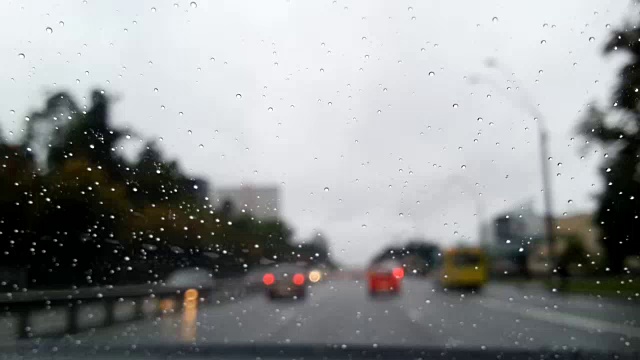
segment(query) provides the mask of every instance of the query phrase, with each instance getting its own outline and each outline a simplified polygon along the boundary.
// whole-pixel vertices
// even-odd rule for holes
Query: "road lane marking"
[[[635,337],[640,338],[640,328],[631,326],[593,319],[586,318],[556,311],[550,311],[539,308],[519,305],[494,299],[485,299],[479,302],[483,306],[495,310],[504,311],[555,324],[570,327],[578,328],[583,330],[605,332],[621,334],[630,337]]]

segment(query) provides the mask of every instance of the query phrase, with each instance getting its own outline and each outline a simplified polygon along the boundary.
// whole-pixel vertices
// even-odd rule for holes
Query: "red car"
[[[404,271],[403,267],[395,262],[389,261],[377,263],[371,266],[368,272],[369,293],[373,296],[382,293],[387,293],[398,294],[401,289],[402,280],[404,276]]]
[[[303,268],[287,264],[281,264],[273,267],[263,275],[263,283],[267,291],[267,295],[272,299],[285,297],[299,299],[303,299],[306,294],[306,289],[305,285],[306,279],[306,272]]]

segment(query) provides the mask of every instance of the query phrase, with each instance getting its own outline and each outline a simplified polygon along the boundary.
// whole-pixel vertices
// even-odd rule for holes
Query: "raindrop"
[[[593,37],[589,37],[589,42],[594,42],[595,40],[595,38]]]
[[[274,111],[273,110],[272,106],[271,108],[270,106],[267,110],[270,112]]]
[[[329,190],[329,187],[325,187],[324,190],[325,192],[329,192],[330,188]]]
[[[63,21],[59,21],[59,26],[64,27],[65,23]]]
[[[322,73],[324,72],[324,69],[322,68],[321,67],[319,71]]]
[[[611,25],[610,24],[606,24],[605,26],[607,29],[611,27]]]
[[[192,8],[197,8],[197,6],[198,6],[196,2],[191,2],[190,5]]]
[[[413,7],[408,7],[408,11],[410,12],[413,11]]]
[[[241,99],[242,97],[243,96],[239,93],[235,95],[237,99]]]
[[[431,71],[427,74],[431,77],[435,75],[435,72]]]
[[[455,103],[451,106],[454,108],[458,108],[458,105],[459,104]]]
[[[544,45],[545,43],[546,45],[546,40],[541,40],[540,44]]]
[[[499,21],[498,17],[493,17],[492,20],[493,23],[497,23]]]
[[[367,225],[366,224],[362,224],[361,227],[363,228],[367,228]]]
[[[157,93],[159,90],[158,88],[154,88],[153,91]]]
[[[47,33],[51,34],[53,31],[54,30],[50,27],[46,27],[46,29],[45,29]]]
[[[29,116],[25,116],[24,120],[25,118],[25,121],[29,122],[27,121],[30,121],[30,117]]]
[[[152,10],[150,11],[155,13],[156,12],[156,8],[154,7],[153,7],[150,9]]]
[[[377,113],[380,114],[381,114],[381,110],[377,110]]]
[[[18,56],[20,59],[25,59],[25,54],[23,53],[19,53]]]
[[[607,173],[611,172],[611,168],[607,168],[606,171]]]
[[[566,202],[569,204],[572,204],[573,202],[574,201],[570,199]]]
[[[192,132],[193,131],[189,130],[187,131],[190,136],[192,133]]]
[[[204,145],[203,144],[199,144],[199,148],[204,148]]]
[[[478,117],[477,120],[478,122],[482,122],[483,120],[483,118],[482,117]]]
[[[466,165],[463,165],[462,164],[461,169],[465,170],[463,169],[466,169]]]

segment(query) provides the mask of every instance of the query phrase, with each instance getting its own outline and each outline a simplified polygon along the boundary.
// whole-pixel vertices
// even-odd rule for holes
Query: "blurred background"
[[[199,301],[211,306],[229,302],[245,311],[244,302],[290,297],[303,302],[292,305],[291,318],[324,321],[332,316],[304,308],[305,301],[349,312],[361,305],[377,316],[396,304],[404,320],[379,325],[390,343],[414,343],[407,321],[434,326],[421,315],[432,299],[444,307],[472,295],[470,308],[461,312],[486,328],[500,327],[505,332],[494,338],[444,328],[431,338],[435,344],[468,345],[633,348],[640,333],[636,321],[640,284],[640,244],[637,240],[640,189],[639,78],[635,67],[640,60],[637,3],[629,1],[540,1],[526,5],[497,1],[482,2],[389,3],[381,1],[243,2],[26,2],[13,0],[0,5],[0,13],[9,14],[0,26],[7,36],[0,40],[4,92],[0,110],[0,281],[8,324],[19,337],[34,337],[32,311],[41,311],[43,298],[64,305],[70,295],[86,300],[135,298],[139,305],[150,292],[159,296],[149,307],[165,313],[190,310],[188,339],[197,339],[204,310],[192,312]],[[537,325],[520,326],[520,312],[549,334],[531,336],[540,342],[512,340]],[[363,334],[348,324],[353,341],[380,342],[378,333]],[[79,333],[93,326],[76,324],[74,311],[63,332]],[[238,340],[290,339],[292,331],[283,336],[251,334]],[[322,321],[309,327],[327,331],[327,343],[338,339]],[[559,305],[565,315],[526,309]],[[462,322],[452,313],[439,319],[442,326]],[[109,300],[101,317],[113,323]],[[513,299],[541,301],[506,307]],[[272,333],[266,319],[253,326]],[[281,311],[267,302],[255,308]],[[399,299],[380,303],[378,295]]]

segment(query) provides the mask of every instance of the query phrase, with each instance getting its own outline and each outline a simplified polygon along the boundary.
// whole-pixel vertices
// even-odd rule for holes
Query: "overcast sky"
[[[606,104],[621,58],[603,58],[602,46],[612,28],[622,24],[633,9],[627,1],[548,0],[528,1],[330,1],[129,1],[17,1],[0,2],[0,80],[4,91],[0,105],[0,123],[8,139],[19,135],[29,109],[40,106],[47,93],[68,88],[81,100],[93,88],[102,88],[119,97],[112,114],[114,122],[157,140],[169,158],[178,158],[188,173],[208,179],[212,187],[246,184],[280,184],[281,212],[299,237],[308,237],[316,228],[328,236],[334,256],[343,263],[362,264],[383,247],[411,235],[426,236],[447,246],[465,237],[469,243],[477,242],[478,207],[484,219],[531,199],[541,209],[541,180],[536,123],[525,108],[514,105],[522,98],[539,106],[550,132],[555,214],[589,212],[601,183],[596,172],[604,151],[580,153],[584,140],[575,135],[575,124],[591,100]],[[502,70],[486,68],[485,59],[495,57]],[[140,144],[133,139],[123,146],[133,150]],[[485,84],[474,84],[469,78],[481,79]]]

